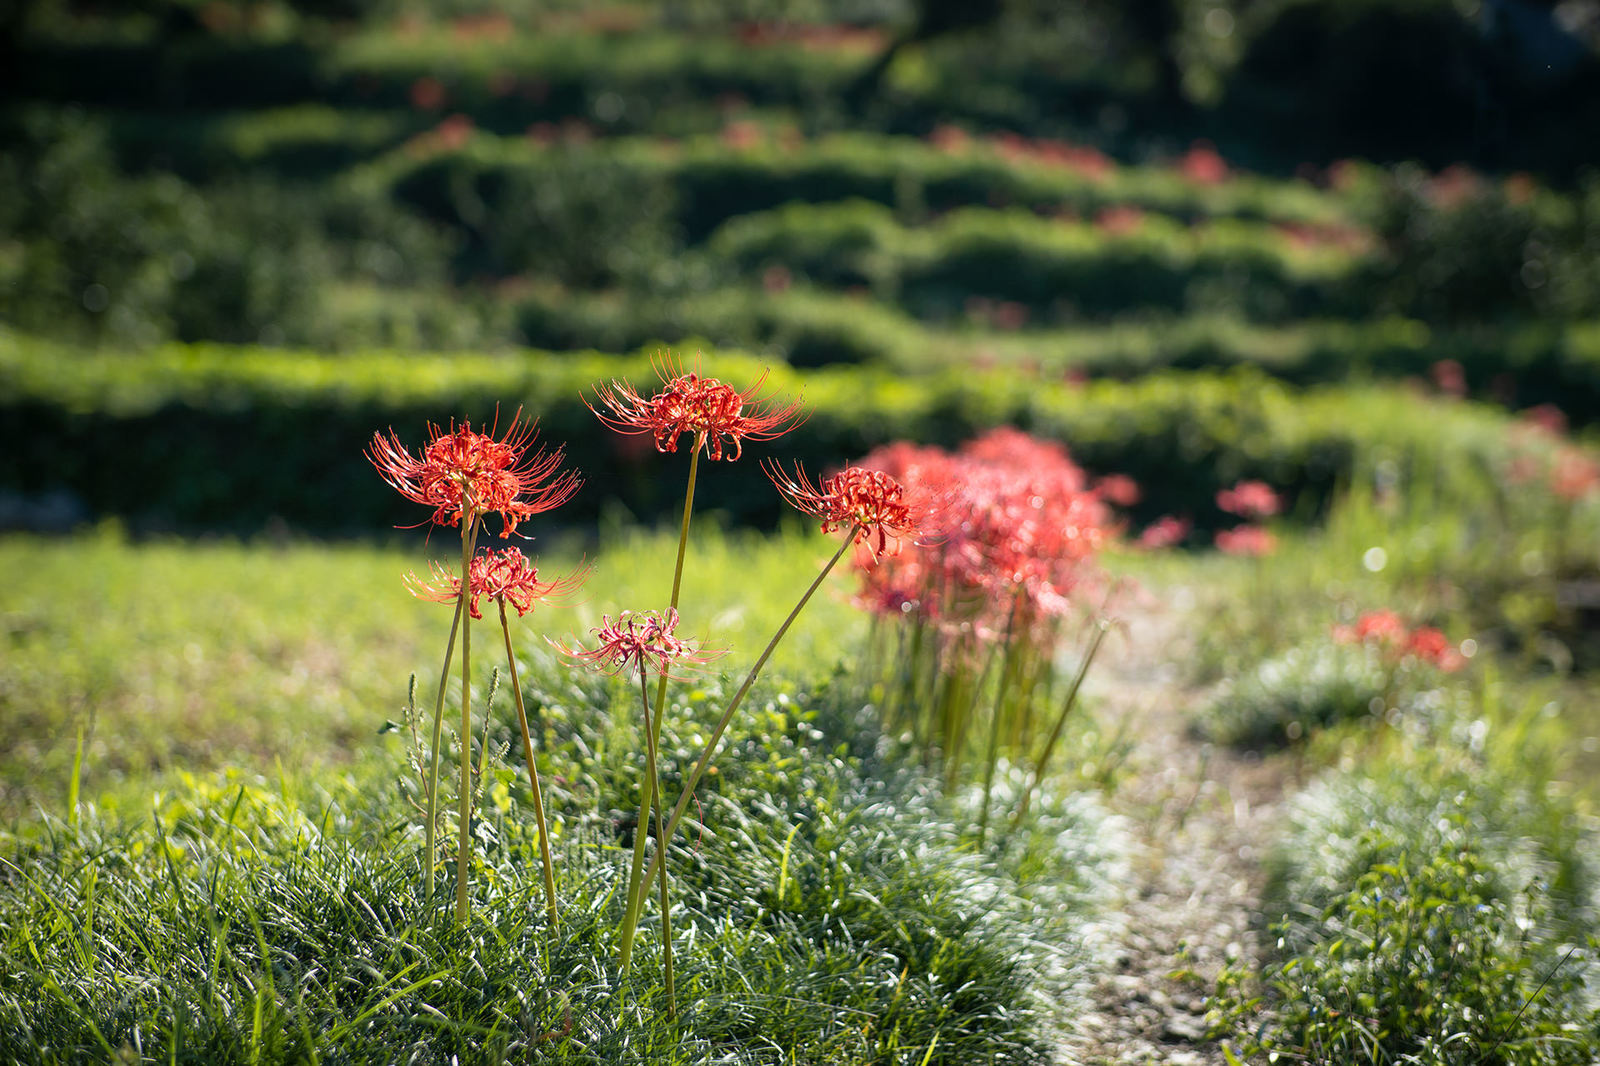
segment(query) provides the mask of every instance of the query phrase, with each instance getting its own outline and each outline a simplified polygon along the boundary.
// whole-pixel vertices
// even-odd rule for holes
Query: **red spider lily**
[[[1600,485],[1600,464],[1590,457],[1574,449],[1563,449],[1557,456],[1550,480],[1552,492],[1566,500],[1577,500],[1593,494]]]
[[[1522,410],[1518,415],[1525,423],[1538,430],[1553,436],[1563,436],[1567,429],[1568,421],[1564,412],[1553,403],[1544,403]]]
[[[1429,368],[1429,374],[1435,385],[1441,392],[1454,397],[1464,397],[1469,393],[1464,370],[1460,362],[1452,358],[1435,361]]]
[[[1235,484],[1232,488],[1220,491],[1216,497],[1217,506],[1223,511],[1249,519],[1276,515],[1281,509],[1281,499],[1266,482],[1245,479]]]
[[[456,526],[494,512],[502,517],[504,537],[512,535],[520,521],[566,503],[583,483],[575,472],[559,470],[564,458],[563,450],[528,452],[536,433],[536,421],[522,423],[520,409],[502,438],[473,431],[469,421],[445,430],[432,422],[420,457],[414,457],[401,443],[394,431],[376,433],[366,455],[386,481],[406,498],[434,508],[433,524]]]
[[[704,448],[712,461],[726,457],[730,462],[741,457],[743,440],[774,440],[803,421],[800,400],[784,402],[760,393],[766,375],[742,392],[715,378],[705,377],[664,360],[655,365],[664,388],[647,398],[624,380],[596,387],[597,396],[607,411],[588,406],[604,424],[623,434],[652,433],[658,452],[676,452],[679,435],[692,434],[695,448]]]
[[[474,619],[481,619],[480,598],[484,597],[513,606],[520,618],[531,610],[538,602],[565,606],[589,574],[586,568],[548,581],[540,581],[536,567],[514,546],[496,552],[483,549],[472,558],[469,569],[469,612]],[[413,594],[423,599],[441,603],[454,603],[460,593],[461,583],[459,577],[436,563],[431,568],[432,582],[425,582],[412,574],[406,575],[406,581]]]
[[[1404,653],[1436,666],[1448,672],[1452,672],[1465,666],[1465,659],[1454,647],[1439,629],[1423,626],[1412,631],[1404,644]]]
[[[595,649],[575,649],[551,642],[563,654],[574,660],[596,666],[605,672],[614,674],[632,666],[642,676],[648,671],[667,675],[675,664],[703,664],[721,655],[722,651],[707,652],[698,642],[677,638],[673,633],[680,619],[676,609],[670,608],[664,613],[622,611],[613,624],[609,616],[603,616],[602,625],[592,630],[599,644]]]
[[[797,463],[795,477],[788,476],[775,461],[766,466],[768,476],[782,495],[798,510],[821,520],[823,533],[849,528],[856,544],[867,546],[873,560],[877,561],[887,554],[897,554],[904,542],[912,540],[922,532],[923,519],[908,500],[905,488],[895,479],[882,471],[850,467],[814,485]]]
[[[1187,179],[1198,184],[1207,185],[1221,184],[1229,178],[1229,169],[1225,161],[1210,142],[1201,140],[1195,142],[1179,162],[1179,169]]]
[[[926,500],[925,541],[889,575],[866,574],[861,602],[880,611],[906,610],[980,636],[1008,631],[1029,641],[1046,640],[1053,621],[1068,613],[1079,586],[1094,573],[1086,564],[1108,536],[1109,512],[1098,490],[1088,490],[1085,476],[1058,443],[1039,440],[1013,428],[1000,428],[968,444],[957,455],[901,443],[876,450],[861,465],[886,472]],[[920,582],[920,588],[905,586],[908,580]]]
[[[1192,523],[1187,519],[1168,515],[1158,519],[1144,530],[1138,538],[1139,546],[1146,549],[1157,550],[1172,547],[1182,542],[1187,537]]]
[[[1410,657],[1448,671],[1460,670],[1467,661],[1439,629],[1427,625],[1409,629],[1397,613],[1386,608],[1362,614],[1353,626],[1336,626],[1333,630],[1334,639],[1342,643],[1373,643],[1379,645],[1395,660]]]
[[[922,563],[908,552],[900,555],[883,559],[875,566],[863,570],[862,589],[854,599],[855,605],[874,614],[889,617],[899,617],[915,613],[929,618],[936,608],[927,595],[929,578]]]
[[[1276,547],[1276,538],[1268,531],[1260,526],[1248,525],[1241,525],[1228,530],[1218,531],[1215,535],[1215,543],[1217,548],[1227,554],[1246,556],[1264,556],[1272,553]]]
[[[1126,475],[1114,474],[1101,478],[1095,485],[1095,490],[1101,498],[1116,506],[1125,508],[1130,507],[1137,503],[1141,497],[1141,492],[1137,483]]]
[[[1405,641],[1407,632],[1405,624],[1398,614],[1387,608],[1363,613],[1352,626],[1336,626],[1332,634],[1341,643],[1358,643],[1372,641],[1379,643],[1397,645]]]

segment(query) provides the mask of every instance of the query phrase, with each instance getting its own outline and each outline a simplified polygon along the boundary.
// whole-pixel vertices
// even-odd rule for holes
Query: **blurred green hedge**
[[[966,365],[1058,377],[1070,374],[1126,379],[1170,369],[1219,370],[1248,365],[1296,386],[1408,378],[1422,385],[1440,361],[1455,360],[1470,394],[1514,407],[1553,402],[1579,423],[1600,419],[1600,321],[1537,321],[1440,326],[1400,316],[1359,320],[1315,319],[1275,325],[1254,323],[1232,314],[1137,318],[1069,327],[1005,329],[996,324],[1004,309],[985,301],[954,322],[932,326],[874,300],[798,286],[777,292],[731,287],[670,298],[534,287],[516,296],[509,313],[518,336],[539,348],[577,350],[592,345],[614,352],[703,341],[714,347],[748,350],[803,367],[866,363],[918,376]],[[391,302],[410,305],[412,298],[399,294]]]
[[[916,229],[902,228],[885,207],[857,201],[824,205],[797,204],[732,220],[710,237],[705,250],[715,265],[733,276],[746,276],[776,266],[829,286],[869,286],[880,299],[897,300],[922,318],[946,317],[973,296],[1021,303],[1031,315],[1060,320],[1083,316],[1101,317],[1151,307],[1180,312],[1235,310],[1254,318],[1275,319],[1348,310],[1350,282],[1362,259],[1341,249],[1300,249],[1283,236],[1258,224],[1221,220],[1193,227],[1155,216],[1142,217],[1123,230],[1073,221],[1044,219],[1022,210],[962,209]]]
[[[12,335],[0,336],[0,487],[28,498],[65,487],[94,513],[120,515],[141,526],[254,531],[274,517],[306,530],[367,533],[423,518],[380,482],[361,455],[374,431],[392,426],[410,443],[419,443],[428,420],[507,418],[518,406],[541,419],[543,440],[562,443],[589,483],[561,519],[586,522],[613,500],[646,519],[670,512],[681,493],[682,462],[656,457],[644,438],[622,438],[603,428],[582,402],[595,383],[618,376],[648,384],[650,366],[645,356],[519,354],[431,356],[376,352],[339,358],[253,347],[168,346],[145,356],[87,354]],[[1385,463],[1389,478],[1416,468],[1443,479],[1476,477],[1502,445],[1506,416],[1474,405],[1431,402],[1402,389],[1350,386],[1295,392],[1254,372],[1162,374],[1127,383],[1103,381],[1077,387],[961,368],[916,379],[866,367],[798,373],[778,365],[766,385],[786,394],[802,393],[811,413],[806,424],[768,447],[748,449],[745,461],[706,472],[700,501],[737,522],[771,523],[783,509],[754,462],[763,455],[800,460],[821,471],[896,438],[951,446],[990,426],[1007,423],[1062,440],[1091,472],[1126,472],[1146,489],[1137,519],[1171,511],[1215,519],[1214,492],[1243,477],[1261,478],[1302,498],[1298,516],[1311,519],[1336,487]],[[704,359],[704,369],[741,387],[756,381],[766,368],[748,355],[718,354]],[[1449,483],[1434,488],[1449,499]]]
[[[1199,184],[1172,167],[1116,165],[1107,159],[1101,174],[1040,157],[1008,155],[1001,147],[977,140],[948,151],[916,138],[840,132],[812,140],[787,138],[781,131],[751,125],[748,145],[729,144],[724,137],[696,136],[681,141],[625,137],[542,146],[523,138],[495,137],[480,131],[458,149],[395,153],[373,161],[371,176],[400,188],[404,197],[426,204],[446,203],[448,190],[491,180],[494,174],[508,170],[535,173],[561,165],[564,154],[580,155],[591,168],[616,168],[669,187],[680,206],[680,220],[688,240],[699,241],[729,218],[794,202],[817,203],[857,199],[892,207],[906,220],[965,206],[1013,205],[1092,215],[1111,207],[1132,207],[1189,221],[1211,218],[1233,218],[1301,224],[1352,225],[1375,204],[1376,183],[1361,184],[1358,195],[1333,194],[1302,181],[1239,174],[1220,184]],[[299,133],[307,122],[304,111],[285,111],[277,121]],[[294,143],[287,129],[280,140]]]

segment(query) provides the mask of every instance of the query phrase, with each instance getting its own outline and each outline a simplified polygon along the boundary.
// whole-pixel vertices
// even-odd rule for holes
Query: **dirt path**
[[[1185,650],[1175,609],[1149,601],[1133,611],[1128,632],[1108,645],[1108,654],[1092,676],[1101,715],[1128,715],[1135,743],[1128,779],[1110,799],[1117,811],[1130,821],[1134,835],[1133,875],[1121,929],[1114,935],[1113,966],[1097,980],[1090,1010],[1078,1019],[1077,1034],[1064,1050],[1065,1061],[1090,1066],[1160,1063],[1170,1066],[1222,1066],[1221,1049],[1205,1039],[1205,997],[1228,957],[1254,963],[1257,946],[1251,927],[1262,886],[1261,858],[1273,835],[1283,797],[1292,788],[1286,763],[1249,758],[1196,740],[1188,734],[1189,711],[1204,694],[1185,687],[1181,666]],[[1200,980],[1173,978],[1179,970],[1193,971]]]

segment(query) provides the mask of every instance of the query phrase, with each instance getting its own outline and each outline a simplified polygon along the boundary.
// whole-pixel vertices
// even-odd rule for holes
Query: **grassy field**
[[[85,729],[84,778],[86,795],[103,788],[145,789],[151,772],[248,765],[260,772],[325,760],[343,762],[372,747],[379,726],[397,716],[413,672],[426,692],[449,630],[450,608],[414,600],[401,580],[409,570],[423,573],[444,537],[384,549],[351,544],[128,541],[111,526],[95,534],[64,539],[10,537],[0,541],[0,562],[15,576],[0,601],[9,643],[0,685],[0,721],[12,741],[0,765],[5,809],[12,815],[36,806],[60,813],[79,729]],[[718,666],[733,673],[746,667],[830,551],[825,540],[793,532],[771,538],[724,534],[708,524],[697,530],[682,596],[685,630],[731,652]],[[614,535],[588,560],[595,569],[575,608],[540,610],[517,624],[524,654],[546,662],[553,656],[540,637],[582,642],[604,614],[662,608],[668,599],[676,537],[634,531]],[[830,595],[818,596],[773,665],[792,676],[803,664],[832,663],[850,654],[863,622],[846,603],[848,580],[840,579]],[[558,573],[582,563],[581,551],[558,548],[540,561]],[[477,661],[485,680],[504,652],[481,653]]]
[[[961,5],[843,0],[717,5],[143,0],[130,6],[35,0],[0,18],[0,238],[0,947],[0,1064],[718,1063],[733,1066],[1135,1065],[1590,1066],[1600,1053],[1600,188],[1590,171],[1600,51],[1545,3],[1496,28],[1450,0]],[[531,544],[544,577],[590,567],[582,592],[511,626],[530,728],[520,730],[492,605],[434,705],[452,608],[412,596],[402,577],[459,562],[453,528],[421,529],[417,496],[471,489],[501,513],[512,447],[470,433],[517,411],[585,482]],[[686,460],[707,447],[681,604],[687,650],[650,628],[611,633],[612,676],[565,661],[608,618],[667,607]],[[857,526],[892,560],[824,584],[759,680],[739,681],[838,541],[816,529]],[[385,426],[414,448],[429,422],[450,427],[451,447],[378,476],[361,454]],[[813,490],[772,491],[770,460],[826,478],[853,461],[878,464]],[[1523,33],[1569,50],[1565,71],[1508,47]],[[643,663],[657,654],[679,667],[653,696]],[[610,409],[602,388],[665,394]]]

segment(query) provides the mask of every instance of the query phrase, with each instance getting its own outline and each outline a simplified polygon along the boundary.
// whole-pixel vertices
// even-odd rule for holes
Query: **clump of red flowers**
[[[1541,486],[1560,500],[1572,505],[1600,494],[1600,463],[1591,452],[1579,446],[1567,436],[1567,420],[1565,414],[1553,404],[1542,404],[1519,412],[1520,426],[1511,436],[1516,449],[1504,467],[1504,479],[1511,484]]]
[[[1276,537],[1268,530],[1260,526],[1252,525],[1242,525],[1230,529],[1217,531],[1214,539],[1217,549],[1230,555],[1257,557],[1268,555],[1277,549]]]
[[[1270,554],[1277,549],[1276,538],[1269,530],[1247,522],[1278,514],[1282,508],[1282,498],[1267,483],[1257,480],[1241,480],[1231,487],[1217,492],[1216,503],[1220,510],[1246,519],[1247,523],[1216,533],[1214,538],[1217,549],[1227,554],[1258,557]]]
[[[1332,633],[1336,642],[1350,644],[1364,644],[1376,647],[1386,656],[1396,661],[1411,659],[1448,671],[1460,670],[1467,660],[1438,628],[1427,626],[1409,627],[1395,611],[1385,609],[1363,613],[1352,625],[1335,626]]]
[[[1113,520],[1107,497],[1125,501],[1137,498],[1138,487],[1127,477],[1106,478],[1091,488],[1088,477],[1060,444],[1037,439],[1013,428],[999,428],[951,453],[899,443],[872,452],[861,464],[891,474],[925,502],[928,535],[892,566],[864,570],[861,603],[880,613],[912,613],[967,631],[990,634],[1035,632],[1040,642],[1053,642],[1054,623],[1070,612],[1080,585],[1097,577],[1092,565],[1096,553],[1112,537]]]
[[[1246,519],[1268,517],[1278,514],[1282,507],[1282,499],[1267,483],[1257,480],[1241,480],[1230,488],[1219,491],[1216,497],[1216,503],[1219,509]]]
[[[799,400],[783,401],[762,393],[763,380],[742,390],[664,359],[655,364],[663,388],[647,397],[626,381],[616,381],[596,387],[597,396],[603,408],[589,407],[604,424],[623,434],[652,434],[658,452],[676,452],[680,436],[690,434],[695,451],[703,449],[711,460],[740,458],[744,440],[771,440],[789,431],[802,420],[803,405]]]
[[[862,565],[859,603],[875,617],[867,670],[870,685],[882,684],[880,712],[891,735],[902,736],[921,749],[924,759],[942,764],[946,789],[958,787],[965,766],[981,769],[982,795],[976,821],[980,844],[988,825],[998,767],[1033,765],[1018,812],[1037,786],[1106,628],[1085,593],[1105,586],[1095,557],[1118,532],[1111,504],[1135,502],[1139,486],[1117,475],[1093,483],[1060,444],[1001,427],[952,452],[896,442],[863,458],[864,472],[902,486],[924,518],[923,535],[898,554]],[[1059,648],[1073,618],[1088,618],[1094,635],[1073,683],[1057,689],[1055,672]],[[1053,716],[1043,709],[1058,701]]]
[[[1150,550],[1158,550],[1173,547],[1181,543],[1189,534],[1192,524],[1189,519],[1168,515],[1158,519],[1140,533],[1137,542],[1140,547]]]

